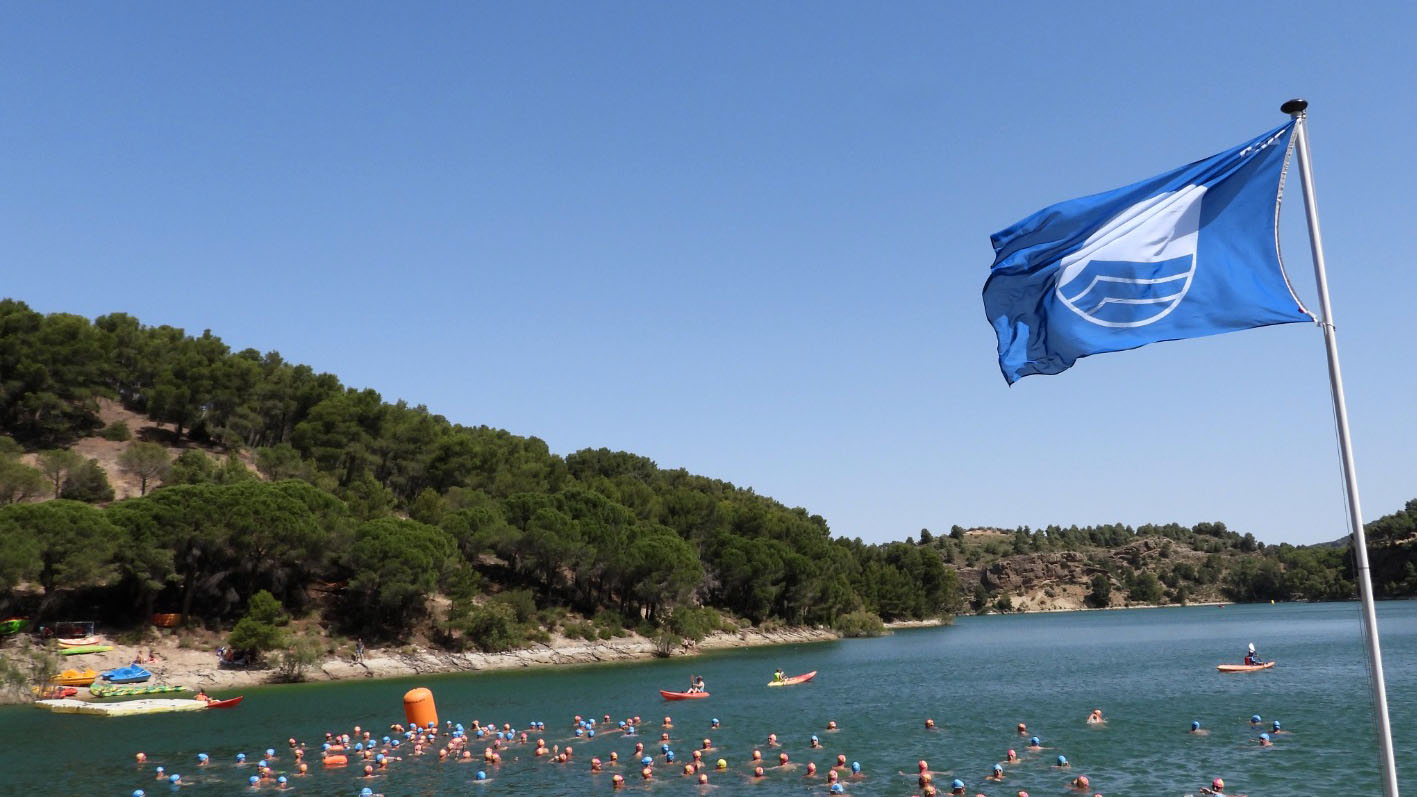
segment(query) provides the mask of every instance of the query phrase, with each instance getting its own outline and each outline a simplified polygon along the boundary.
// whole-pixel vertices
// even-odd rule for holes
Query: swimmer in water
[[[1029,734],[1028,729],[1025,723],[1021,722],[1017,724],[1017,735],[1022,736],[1028,736]]]
[[[1260,733],[1258,740],[1259,746],[1263,748],[1271,747],[1272,745],[1271,739],[1269,733]]]
[[[1222,778],[1216,777],[1212,782],[1208,788],[1204,786],[1199,789],[1199,793],[1203,795],[1212,795],[1215,797],[1226,797],[1224,790],[1225,786],[1224,782]]]
[[[1091,712],[1086,721],[1089,724],[1105,724],[1105,720],[1103,716],[1101,708],[1096,708]]]
[[[997,763],[993,767],[992,772],[986,776],[986,779],[998,782],[1004,780],[1005,776],[1003,766]]]
[[[1258,726],[1262,723],[1262,717],[1258,714],[1253,714],[1250,719],[1250,723],[1251,727]]]
[[[1014,764],[1019,762],[1019,757],[1014,749],[1009,749],[1006,754],[1005,763]]]
[[[966,787],[963,781],[959,779],[954,779],[951,784],[951,789],[950,794],[955,795],[964,795]]]
[[[1065,755],[1058,755],[1053,766],[1055,768],[1069,768],[1070,764]]]
[[[1198,721],[1192,721],[1191,726],[1188,733],[1195,735],[1208,735],[1209,733],[1208,729],[1203,729]]]
[[[813,749],[821,749],[822,747],[819,738],[815,735],[810,736],[810,744],[809,746]]]
[[[804,778],[813,779],[817,778],[817,768],[815,762],[809,762],[806,767]]]
[[[1073,780],[1070,785],[1074,790],[1081,791],[1087,791],[1090,787],[1090,780],[1084,775],[1080,775]]]
[[[1033,750],[1038,750],[1043,749],[1040,738],[1036,736],[1034,736],[1029,739],[1028,749]]]
[[[925,728],[928,730],[933,730],[936,728],[934,720],[931,718],[927,718],[925,721]]]
[[[1283,733],[1287,733],[1287,731],[1282,730],[1280,721],[1274,720],[1272,723],[1272,728],[1270,733],[1276,735]]]

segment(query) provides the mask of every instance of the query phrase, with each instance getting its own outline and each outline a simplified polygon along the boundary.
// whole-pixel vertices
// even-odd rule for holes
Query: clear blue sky
[[[469,425],[485,424],[544,439],[556,453],[608,446],[745,486],[826,517],[835,533],[879,541],[962,526],[1224,521],[1269,543],[1326,541],[1346,533],[1321,337],[1316,327],[1289,325],[1088,358],[1066,373],[1004,385],[979,295],[992,258],[988,235],[1051,202],[1115,187],[1220,151],[1285,121],[1277,106],[1292,95],[1309,98],[1317,182],[1367,520],[1389,513],[1417,494],[1414,470],[1413,196],[1413,4],[1153,3],[150,3],[11,4],[0,32],[0,292],[44,312],[132,313],[148,324],[212,330],[234,348],[266,349]],[[1315,295],[1295,180],[1283,223],[1286,259],[1305,300]]]

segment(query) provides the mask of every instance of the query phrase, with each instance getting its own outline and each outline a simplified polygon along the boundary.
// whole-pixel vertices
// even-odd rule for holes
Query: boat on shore
[[[50,682],[57,685],[66,686],[87,686],[93,683],[98,677],[98,673],[91,668],[81,671],[69,669],[51,677]]]
[[[59,713],[83,714],[102,716],[124,716],[159,713],[205,710],[208,706],[204,701],[189,699],[142,699],[110,703],[104,703],[65,698],[61,699],[35,701],[34,705]]]
[[[813,671],[795,676],[786,677],[779,681],[775,680],[766,684],[771,687],[786,686],[799,684],[807,682],[813,679],[816,675],[818,671]]]
[[[59,638],[55,640],[57,645],[62,648],[71,648],[89,646],[99,644],[99,638],[94,635],[86,635],[86,636],[67,638]]]
[[[1240,664],[1225,664],[1217,665],[1218,672],[1223,673],[1253,672],[1272,668],[1276,665],[1274,661],[1270,661],[1259,664],[1252,665]]]
[[[139,665],[135,664],[103,672],[101,678],[111,684],[125,684],[146,682],[152,677],[152,673]]]
[[[69,656],[108,652],[115,648],[111,645],[99,645],[95,644],[75,647],[63,648],[57,651],[60,655]]]

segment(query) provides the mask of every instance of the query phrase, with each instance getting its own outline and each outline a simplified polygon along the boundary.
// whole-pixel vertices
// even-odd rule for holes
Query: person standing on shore
[[[363,664],[364,662],[364,654],[365,648],[362,636],[357,639],[355,650],[355,659],[356,663]]]

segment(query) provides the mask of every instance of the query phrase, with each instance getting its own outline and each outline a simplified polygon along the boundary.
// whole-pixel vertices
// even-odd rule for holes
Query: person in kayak
[[[1253,642],[1248,644],[1247,652],[1245,656],[1244,663],[1249,666],[1255,666],[1263,663],[1258,657],[1256,648]]]
[[[701,693],[705,692],[706,690],[704,678],[700,675],[694,677],[694,691]]]
[[[776,682],[782,682],[785,678],[785,671],[781,668],[779,668],[775,671],[773,680]]]

